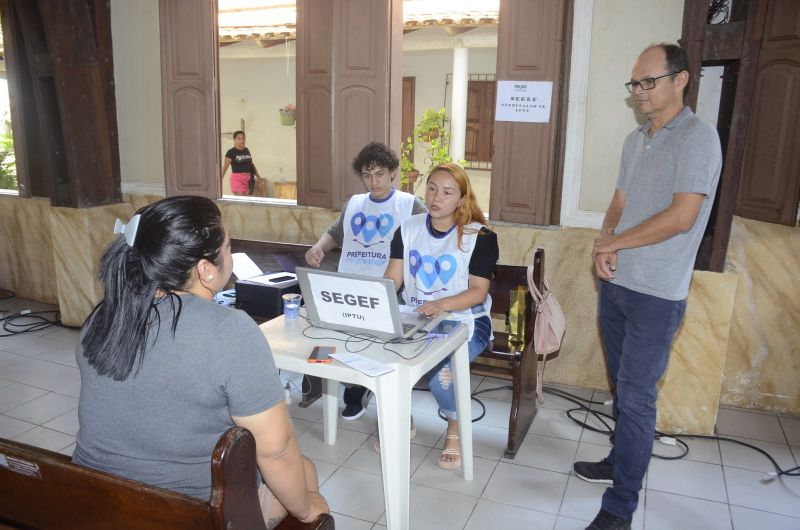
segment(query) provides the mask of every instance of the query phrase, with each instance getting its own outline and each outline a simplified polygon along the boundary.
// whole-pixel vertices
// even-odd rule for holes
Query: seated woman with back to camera
[[[215,304],[212,297],[228,283],[232,269],[230,240],[216,205],[207,198],[183,196],[165,199],[141,208],[125,227],[118,221],[114,231],[124,233],[109,245],[100,262],[99,276],[105,295],[84,324],[76,354],[81,376],[79,425],[73,462],[208,500],[211,483],[211,457],[215,444],[226,430],[235,425],[248,429],[255,437],[259,479],[259,499],[267,528],[273,528],[289,513],[307,523],[330,510],[320,493],[314,464],[302,455],[284,401],[284,393],[269,346],[255,322],[243,312]]]

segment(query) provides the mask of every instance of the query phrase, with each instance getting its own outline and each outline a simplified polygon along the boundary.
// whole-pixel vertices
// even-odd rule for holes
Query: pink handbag
[[[536,313],[534,325],[533,339],[534,351],[539,355],[537,371],[537,399],[539,403],[543,402],[542,383],[545,364],[548,354],[558,351],[565,332],[566,324],[562,309],[550,289],[546,277],[542,282],[543,292],[539,292],[535,285],[533,278],[533,265],[527,268],[528,287],[536,305]]]

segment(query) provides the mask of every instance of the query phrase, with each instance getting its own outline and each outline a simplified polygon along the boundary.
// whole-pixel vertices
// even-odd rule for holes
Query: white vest
[[[467,290],[469,286],[469,264],[481,226],[478,222],[466,225],[462,239],[462,249],[458,249],[458,234],[456,226],[445,237],[437,238],[431,235],[426,224],[427,214],[418,214],[411,217],[402,224],[401,231],[404,247],[404,293],[406,304],[413,306],[418,306],[430,301],[455,295]],[[475,315],[470,308],[451,312],[453,319],[467,323],[471,339],[474,328],[474,318],[488,313],[491,305],[491,300],[489,296],[483,301],[484,311]]]
[[[368,193],[352,196],[347,205],[343,221],[344,239],[342,243],[342,251],[337,271],[374,277],[382,277],[388,264],[390,245],[394,233],[401,223],[411,216],[415,199],[414,195],[396,190],[393,191],[389,198],[380,202],[371,200]]]

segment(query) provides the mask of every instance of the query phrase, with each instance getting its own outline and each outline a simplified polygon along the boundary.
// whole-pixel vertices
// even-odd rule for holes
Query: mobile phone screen
[[[438,337],[442,338],[447,336],[458,326],[459,322],[451,320],[441,320],[435,327],[428,331],[428,336]]]
[[[280,276],[272,278],[271,277],[268,281],[271,283],[278,283],[290,280],[294,280],[294,276],[283,275],[285,276]]]
[[[309,354],[308,362],[317,363],[328,363],[332,361],[329,354],[335,353],[336,349],[332,346],[317,346],[312,349],[310,356]]]

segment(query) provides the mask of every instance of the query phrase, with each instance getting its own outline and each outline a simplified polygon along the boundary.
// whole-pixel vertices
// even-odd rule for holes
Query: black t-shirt
[[[499,258],[499,249],[497,241],[497,235],[486,227],[482,227],[476,239],[475,247],[470,258],[469,267],[469,274],[485,278],[491,280],[494,275],[497,262]],[[390,259],[403,259],[404,247],[400,228],[394,234],[390,249]],[[428,231],[434,237],[445,235],[435,230],[428,221]]]
[[[242,151],[233,147],[226,152],[225,157],[231,160],[232,173],[251,173],[253,170],[252,157],[250,151],[245,147]]]

